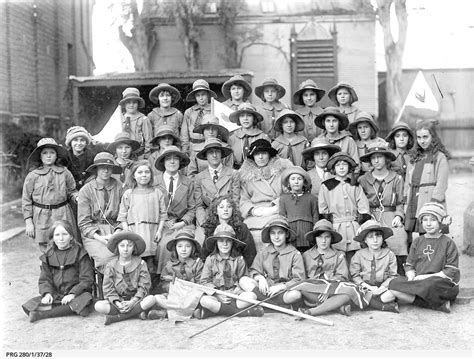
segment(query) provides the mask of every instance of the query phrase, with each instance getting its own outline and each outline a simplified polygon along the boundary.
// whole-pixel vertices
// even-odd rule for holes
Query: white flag
[[[118,133],[122,132],[122,116],[121,107],[119,105],[116,109],[101,131],[97,135],[92,136],[94,140],[104,143],[111,143],[114,141],[115,137]]]
[[[241,127],[241,126],[238,125],[234,123],[229,121],[229,115],[234,112],[231,108],[218,101],[217,101],[213,98],[211,98],[211,110],[212,114],[216,116],[219,120],[219,124],[221,125],[231,132]]]

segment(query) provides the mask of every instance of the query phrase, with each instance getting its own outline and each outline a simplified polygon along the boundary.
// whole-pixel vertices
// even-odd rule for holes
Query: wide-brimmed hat
[[[128,231],[121,231],[112,235],[108,241],[107,247],[110,252],[114,253],[119,243],[123,240],[127,240],[131,241],[135,244],[136,250],[136,256],[140,256],[144,252],[146,248],[146,244],[142,237],[134,232]]]
[[[299,132],[304,130],[305,124],[303,120],[299,114],[294,111],[287,109],[283,109],[278,117],[275,121],[273,129],[278,132],[283,132],[282,125],[284,118],[287,117],[292,118],[295,123],[295,131],[293,132]]]
[[[342,81],[340,82],[339,82],[333,87],[329,90],[328,95],[328,96],[334,104],[338,105],[337,98],[337,91],[341,88],[347,88],[350,94],[352,99],[352,103],[358,101],[358,97],[355,90],[353,86],[347,83],[347,82]]]
[[[92,142],[92,138],[90,134],[84,127],[80,126],[72,126],[67,130],[66,134],[65,145],[69,147],[71,142],[74,138],[81,137],[83,137],[86,141],[88,145]]]
[[[317,115],[314,121],[315,125],[320,128],[324,130],[326,128],[325,127],[324,123],[326,116],[331,115],[335,117],[339,120],[339,131],[346,129],[349,124],[349,120],[348,118],[344,113],[340,112],[338,108],[329,106],[324,109],[323,112]]]
[[[132,140],[131,137],[130,133],[126,132],[119,132],[115,137],[113,142],[107,146],[107,150],[112,153],[115,154],[116,148],[121,144],[126,144],[130,146],[133,152],[140,148],[140,144],[137,140]]]
[[[429,214],[435,216],[437,220],[441,223],[447,216],[447,214],[445,208],[441,203],[433,202],[426,202],[422,207],[418,215],[419,220],[421,220],[424,215],[428,215]]]
[[[393,235],[393,230],[387,227],[383,227],[380,223],[375,220],[368,220],[361,225],[357,232],[357,234],[354,238],[354,240],[360,242],[364,242],[366,235],[371,231],[378,231],[382,232],[382,237],[384,241]]]
[[[171,97],[172,97],[171,104],[172,105],[176,104],[180,99],[181,97],[180,93],[178,89],[166,83],[160,83],[150,91],[149,96],[150,101],[154,103],[159,105],[159,95],[162,91],[166,91],[170,93]]]
[[[287,238],[287,243],[292,242],[296,240],[296,234],[290,227],[288,221],[285,217],[280,215],[276,215],[271,218],[265,225],[262,231],[261,237],[263,243],[271,243],[270,236],[269,232],[270,232],[271,227],[276,227],[274,226],[280,227],[286,230],[289,234],[289,238]]]
[[[304,105],[302,98],[303,93],[307,90],[311,90],[315,91],[316,95],[316,102],[319,102],[322,98],[325,95],[326,91],[318,86],[316,82],[310,79],[308,79],[299,84],[299,88],[298,89],[293,95],[293,100],[294,104],[300,105]]]
[[[379,128],[375,122],[373,117],[370,113],[362,111],[356,115],[354,122],[353,122],[348,125],[348,129],[351,133],[353,137],[356,137],[357,131],[357,125],[364,122],[368,123],[371,127],[372,128],[373,136],[374,136],[378,133],[379,129]]]
[[[263,121],[263,117],[256,109],[252,104],[245,102],[241,104],[238,107],[237,111],[234,112],[229,115],[229,120],[234,123],[241,125],[240,123],[240,119],[239,118],[241,114],[246,113],[252,114],[254,118],[254,125],[259,122]]]
[[[264,151],[269,153],[270,157],[274,157],[279,153],[276,149],[271,146],[270,142],[264,139],[259,139],[251,143],[247,157],[253,159],[253,155],[258,152]]]
[[[100,152],[94,157],[94,161],[92,165],[89,166],[86,170],[86,172],[90,172],[94,169],[99,166],[108,166],[112,167],[112,173],[115,174],[120,174],[122,173],[122,169],[117,163],[114,158],[114,157],[111,153],[107,152]]]
[[[232,149],[225,144],[217,138],[210,138],[205,141],[203,149],[196,154],[196,158],[203,160],[207,160],[207,151],[211,149],[218,149],[220,150],[222,154],[222,158],[224,158],[228,156],[233,153]]]
[[[177,155],[180,159],[180,164],[179,169],[181,169],[187,166],[190,162],[190,160],[188,156],[176,146],[172,145],[165,148],[160,156],[156,159],[155,164],[155,168],[156,168],[160,171],[165,171],[165,169],[164,162],[166,157],[170,155]]]
[[[313,139],[311,143],[311,147],[307,148],[302,151],[303,157],[308,160],[313,161],[314,156],[314,152],[318,151],[319,150],[325,150],[328,152],[329,156],[331,156],[335,153],[339,152],[341,150],[340,146],[333,144],[329,143],[329,141],[325,138],[327,137],[317,137]]]
[[[293,174],[298,174],[302,176],[308,185],[311,185],[311,179],[307,172],[302,168],[299,166],[292,166],[288,168],[287,168],[282,172],[281,177],[281,183],[284,184],[288,182],[289,177]]]
[[[276,79],[272,78],[266,78],[261,85],[256,87],[254,90],[255,94],[263,101],[265,102],[265,99],[263,94],[264,90],[264,88],[268,86],[272,86],[276,88],[277,94],[276,99],[278,100],[284,96],[286,92],[285,88],[279,84],[278,83]]]
[[[57,159],[64,159],[68,158],[68,154],[66,149],[57,144],[57,142],[52,138],[43,138],[38,141],[37,146],[32,152],[28,158],[28,163],[37,163],[41,162],[41,151],[45,148],[51,148],[55,150],[57,155]]]
[[[218,137],[223,141],[227,142],[227,141],[229,137],[229,133],[228,129],[221,125],[220,126],[219,120],[215,115],[211,114],[205,114],[202,118],[201,123],[202,124],[200,124],[194,128],[193,132],[202,134],[204,133],[204,129],[213,126],[217,129],[218,133]]]
[[[236,238],[236,234],[233,228],[228,224],[219,224],[215,229],[213,236],[206,238],[204,245],[209,251],[213,251],[215,249],[218,239],[223,239],[223,238],[232,240],[234,245],[243,246],[247,244],[241,241]]]
[[[410,128],[408,124],[402,121],[398,121],[400,122],[395,123],[392,128],[388,134],[385,139],[388,142],[394,137],[396,132],[399,130],[403,130],[407,131],[408,135],[412,137],[412,140],[415,141],[415,136],[412,129]]]
[[[224,96],[227,100],[231,98],[230,88],[231,90],[232,85],[237,85],[241,86],[244,90],[244,93],[243,98],[245,99],[249,97],[251,95],[252,91],[251,85],[240,75],[235,75],[225,82],[222,86],[221,91]]]
[[[173,137],[174,141],[174,145],[178,146],[179,147],[181,142],[180,139],[176,133],[177,132],[175,128],[173,126],[169,125],[161,125],[156,132],[155,136],[151,139],[150,143],[154,145],[157,143],[159,139],[163,137],[168,135]]]
[[[201,246],[199,242],[195,239],[195,231],[187,228],[182,228],[184,229],[179,230],[176,235],[174,239],[170,240],[166,245],[166,249],[170,252],[174,250],[177,242],[181,240],[187,240],[193,243],[195,247],[196,253],[200,253],[201,251]]]
[[[365,162],[370,162],[370,159],[373,154],[381,154],[391,161],[395,161],[396,157],[394,153],[388,149],[388,145],[384,140],[380,139],[375,139],[377,140],[370,141],[367,145],[366,153],[360,157],[360,161]]]
[[[308,241],[311,247],[317,245],[316,238],[318,236],[325,232],[329,232],[331,235],[331,245],[340,242],[342,239],[342,235],[336,231],[335,231],[333,226],[331,222],[326,219],[321,219],[314,224],[313,230],[305,234],[304,238]]]
[[[215,92],[211,90],[208,82],[202,79],[198,79],[193,83],[192,90],[187,96],[186,99],[187,102],[196,102],[195,95],[198,91],[207,91],[211,97],[217,98],[217,96]]]
[[[347,162],[348,163],[349,163],[350,168],[355,169],[353,168],[357,167],[357,163],[355,161],[347,152],[342,152],[342,151],[336,153],[329,158],[327,165],[327,169],[330,170],[334,167],[337,162],[342,160]]]
[[[131,88],[127,88],[122,92],[123,98],[119,103],[120,106],[124,105],[125,101],[133,100],[138,102],[138,107],[141,108],[145,107],[145,101],[140,97],[140,93],[138,89],[137,88],[129,87]]]

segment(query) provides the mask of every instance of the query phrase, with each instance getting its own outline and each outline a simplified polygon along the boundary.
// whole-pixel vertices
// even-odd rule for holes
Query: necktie
[[[369,284],[371,285],[375,285],[376,283],[376,261],[375,256],[374,256],[371,262],[371,270]]]
[[[275,110],[273,107],[272,111],[272,115],[271,128],[270,130],[272,130],[274,126],[276,115],[275,117],[276,112],[275,114]]]
[[[168,192],[168,197],[171,202],[172,196],[173,198],[174,184],[174,177],[172,176],[171,175],[170,180]]]
[[[295,161],[293,149],[293,145],[291,144],[289,144],[288,153],[288,158],[293,164],[294,165],[299,165],[295,163]]]
[[[308,119],[307,123],[305,127],[305,132],[307,132],[308,141],[310,139],[308,138],[312,136],[312,131],[314,124],[314,117],[311,111],[310,111],[308,115]]]
[[[405,158],[405,154],[402,154],[401,157],[401,174],[403,178],[405,178],[406,172],[407,167]]]
[[[182,278],[186,278],[185,262],[184,264],[184,262],[180,262],[180,273],[182,276]]]
[[[103,190],[104,206],[104,212],[107,209],[109,201],[109,194],[106,188],[104,186]]]
[[[216,170],[214,170],[214,173],[213,180],[214,183],[215,185],[218,179],[218,171]]]
[[[130,132],[131,130],[131,120],[130,116],[126,116],[124,121],[123,124],[123,128],[124,132]]]
[[[242,162],[245,159],[248,153],[250,144],[249,145],[249,140],[248,135],[244,135],[243,144],[243,155]]]
[[[201,108],[198,113],[198,115],[195,123],[195,127],[201,124],[201,120],[202,120],[204,114],[204,110]]]
[[[224,287],[227,289],[231,288],[233,286],[232,275],[232,271],[231,266],[228,259],[226,258],[224,261],[224,269],[223,273],[224,283]]]
[[[316,277],[320,277],[323,272],[323,263],[324,263],[321,253],[318,257],[317,261],[316,276]]]
[[[272,262],[273,272],[273,279],[274,281],[278,281],[280,278],[279,272],[280,268],[279,253],[277,253]]]

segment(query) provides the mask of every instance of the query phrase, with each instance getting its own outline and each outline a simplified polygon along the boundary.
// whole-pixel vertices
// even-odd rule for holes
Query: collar
[[[119,181],[113,177],[111,177],[110,180],[109,184],[104,186],[98,183],[96,178],[92,181],[90,182],[93,187],[98,190],[106,189],[110,191],[111,190],[116,187],[117,187],[121,188],[121,184],[119,184]]]
[[[193,266],[195,262],[199,261],[199,257],[195,259],[189,257],[184,260],[185,265],[191,267]],[[172,266],[179,266],[181,263],[182,262],[178,259],[171,259]]]
[[[348,107],[339,107],[340,112],[344,113],[345,114],[351,114],[359,110],[358,109],[358,108],[352,105],[351,106],[347,108]]]
[[[167,182],[171,181],[171,175],[169,174],[165,171],[164,173],[163,171],[163,179]],[[179,172],[174,175],[173,176],[174,180],[179,180]]]
[[[277,250],[272,243],[268,243],[265,249],[267,252],[272,254],[279,253],[280,256],[284,255],[289,254],[295,251],[296,249],[293,245],[288,243],[286,247],[282,250],[280,252],[278,251]]]
[[[294,112],[300,113],[298,114],[305,116],[310,114],[308,113],[311,113],[316,116],[324,111],[323,110],[320,106],[306,107],[308,106],[303,106],[299,108]]]
[[[360,254],[364,259],[368,260],[372,260],[374,256],[374,254],[370,252],[371,251],[367,248],[364,248],[360,250]],[[383,248],[379,252],[375,254],[375,258],[379,260],[385,257],[390,254],[390,249],[387,247]]]
[[[40,175],[44,175],[50,172],[51,171],[57,173],[63,173],[66,169],[67,168],[60,166],[54,165],[50,167],[44,167],[42,166],[32,171],[35,173]]]
[[[274,109],[278,111],[285,109],[285,105],[281,102],[279,100],[270,105],[270,104],[266,102],[262,102],[262,108],[266,109],[267,110],[271,111]]]
[[[140,264],[142,260],[141,257],[136,256],[132,256],[131,260],[132,261],[125,266],[122,266],[119,262],[119,256],[117,255],[111,259],[109,263],[117,272],[124,273],[128,273],[132,272],[137,269]]]
[[[159,107],[157,107],[153,109],[153,111],[162,116],[169,116],[177,112],[178,111],[176,108],[172,107],[166,109]]]
[[[291,139],[293,140],[290,143],[290,140],[282,135],[279,135],[274,141],[288,146],[289,145],[296,145],[305,141],[306,141],[306,138],[302,136],[298,135],[297,135]]]
[[[351,185],[351,181],[350,178],[347,178],[343,181],[339,181],[338,179],[334,178],[330,178],[322,182],[328,189],[330,191],[337,187],[339,184],[344,183]]]
[[[217,261],[220,262],[227,260],[234,262],[233,261],[237,260],[238,257],[234,257],[230,256],[226,258],[223,258],[218,251],[215,255]]]
[[[211,176],[211,179],[214,175],[214,171],[218,170],[217,171],[219,177],[220,176],[222,172],[223,168],[222,162],[221,162],[218,167],[219,168],[214,169],[209,166],[208,167],[209,172]]]
[[[321,136],[323,136],[327,139],[329,143],[333,144],[336,142],[341,140],[346,137],[350,137],[351,135],[350,133],[345,130],[342,131],[341,130],[337,136],[333,138],[329,138],[326,131],[323,132],[325,133]]]
[[[206,110],[210,111],[211,110],[211,106],[212,105],[208,104],[203,107],[202,107],[197,104],[196,104],[191,107],[192,109],[193,110],[197,112],[201,110],[202,108],[202,110]]]
[[[383,179],[383,182],[388,183],[389,183],[395,179],[398,175],[397,173],[391,170],[389,170],[389,172],[387,176]],[[376,179],[373,175],[372,171],[365,173],[365,177],[366,176],[368,182],[373,185],[375,183]]]
[[[326,171],[325,170],[325,169],[317,167],[316,165],[314,168],[320,179],[324,179],[325,172],[326,173],[328,172]]]
[[[139,118],[144,116],[144,114],[140,112],[135,113],[137,114],[129,114],[125,113],[124,115],[124,119],[125,121],[125,116],[130,117],[131,120],[135,120]]]
[[[318,248],[315,246],[314,246],[309,250],[308,251],[309,255],[314,259],[315,259],[322,254],[323,258],[328,259],[333,257],[337,255],[337,253],[334,249],[330,248],[329,249],[323,256],[323,254],[319,252]]]
[[[241,127],[242,128],[240,128],[234,132],[235,136],[242,139],[243,138],[247,135],[247,136],[254,137],[263,133],[263,131],[256,127],[254,127],[250,129],[245,129]]]

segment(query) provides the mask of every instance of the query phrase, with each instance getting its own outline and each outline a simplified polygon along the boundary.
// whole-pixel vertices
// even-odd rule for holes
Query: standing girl
[[[26,235],[31,238],[35,239],[38,244],[41,251],[45,252],[47,244],[49,240],[49,231],[53,222],[58,219],[62,219],[74,224],[76,223],[75,217],[69,201],[77,201],[76,183],[72,174],[68,169],[58,164],[59,159],[67,159],[67,154],[66,150],[59,146],[53,138],[43,138],[38,142],[37,146],[28,159],[28,167],[35,166],[36,168],[29,172],[25,179],[23,186],[22,199],[22,210],[26,228]],[[74,238],[80,238],[76,232]]]
[[[395,156],[395,160],[391,162],[391,169],[400,174],[405,182],[406,179],[406,174],[410,165],[410,157],[409,150],[413,148],[415,141],[415,137],[413,132],[407,124],[401,121],[395,123],[386,138],[386,140],[388,143],[388,148],[393,152]]]
[[[233,111],[237,111],[238,108],[242,103],[247,102],[252,92],[252,89],[249,83],[240,75],[235,75],[225,82],[222,86],[221,92],[226,100],[223,104],[227,106],[233,110]]]
[[[359,111],[360,111],[358,107],[354,106],[353,103],[358,101],[358,97],[353,86],[343,81],[337,84],[332,88],[328,91],[328,96],[336,106],[338,106],[340,112],[344,113],[348,118],[349,122],[354,122],[355,119]]]
[[[94,282],[93,268],[87,252],[75,240],[73,226],[68,221],[58,220],[53,223],[49,232],[50,242],[44,254],[40,256],[41,264],[41,271],[39,281],[39,288],[40,296],[32,299],[21,306],[28,316],[31,323],[42,319],[70,315],[75,313],[85,317],[90,313],[89,305],[92,301],[92,286]]]
[[[152,307],[155,303],[155,298],[149,294],[150,284],[150,276],[146,264],[140,257],[146,247],[145,243],[139,235],[128,231],[123,231],[113,235],[108,242],[107,247],[115,255],[107,265],[104,275],[103,287],[104,293],[104,299],[95,303],[95,310],[100,313],[106,315],[104,325],[109,325],[113,323],[137,317],[142,312]]]
[[[85,169],[93,163],[94,153],[88,147],[92,141],[92,137],[86,129],[80,126],[73,126],[67,130],[65,144],[69,149],[69,155],[68,168],[71,172],[76,182],[76,189],[79,190],[85,183],[87,173],[86,173]]]
[[[117,163],[122,169],[120,176],[116,176],[117,180],[118,179],[124,184],[135,162],[134,158],[137,158],[132,154],[140,148],[140,143],[137,141],[131,139],[130,135],[126,132],[123,132],[116,135],[113,143],[108,146],[107,150],[114,155]]]
[[[150,91],[149,96],[150,101],[158,105],[148,115],[153,128],[153,136],[157,136],[158,133],[163,125],[170,126],[174,129],[175,133],[180,133],[183,121],[183,115],[179,110],[174,107],[181,98],[180,93],[176,88],[166,83],[160,83]]]
[[[304,128],[301,133],[310,142],[315,138],[321,134],[321,130],[313,123],[316,116],[323,112],[323,108],[317,104],[324,96],[326,91],[318,86],[313,80],[309,79],[304,81],[299,85],[299,89],[293,94],[293,101],[295,105],[299,105],[295,110],[296,113],[301,116],[304,122]]]
[[[119,214],[117,220],[121,222],[122,230],[129,230],[140,235],[145,242],[146,246],[145,250],[141,255],[142,259],[147,263],[149,273],[151,274],[152,286],[152,293],[157,288],[159,279],[156,274],[157,266],[157,260],[156,255],[157,247],[156,243],[160,241],[165,221],[167,220],[167,210],[162,192],[157,188],[153,186],[153,174],[151,166],[147,160],[140,160],[131,169],[128,180],[128,188],[123,195],[121,201]]]
[[[290,227],[296,234],[296,238],[295,247],[302,253],[309,248],[309,244],[304,235],[313,229],[313,224],[319,219],[318,204],[317,198],[310,193],[311,189],[311,181],[308,174],[300,167],[294,166],[285,170],[282,175],[282,187],[287,190],[287,193],[282,193],[279,202],[279,214],[287,218]]]
[[[306,167],[302,153],[302,152],[308,145],[308,141],[304,136],[296,134],[296,132],[301,132],[304,128],[304,123],[300,116],[295,111],[285,109],[281,111],[280,115],[275,122],[274,129],[275,133],[282,133],[272,142],[272,146],[278,151],[280,157],[288,159],[296,166]]]

